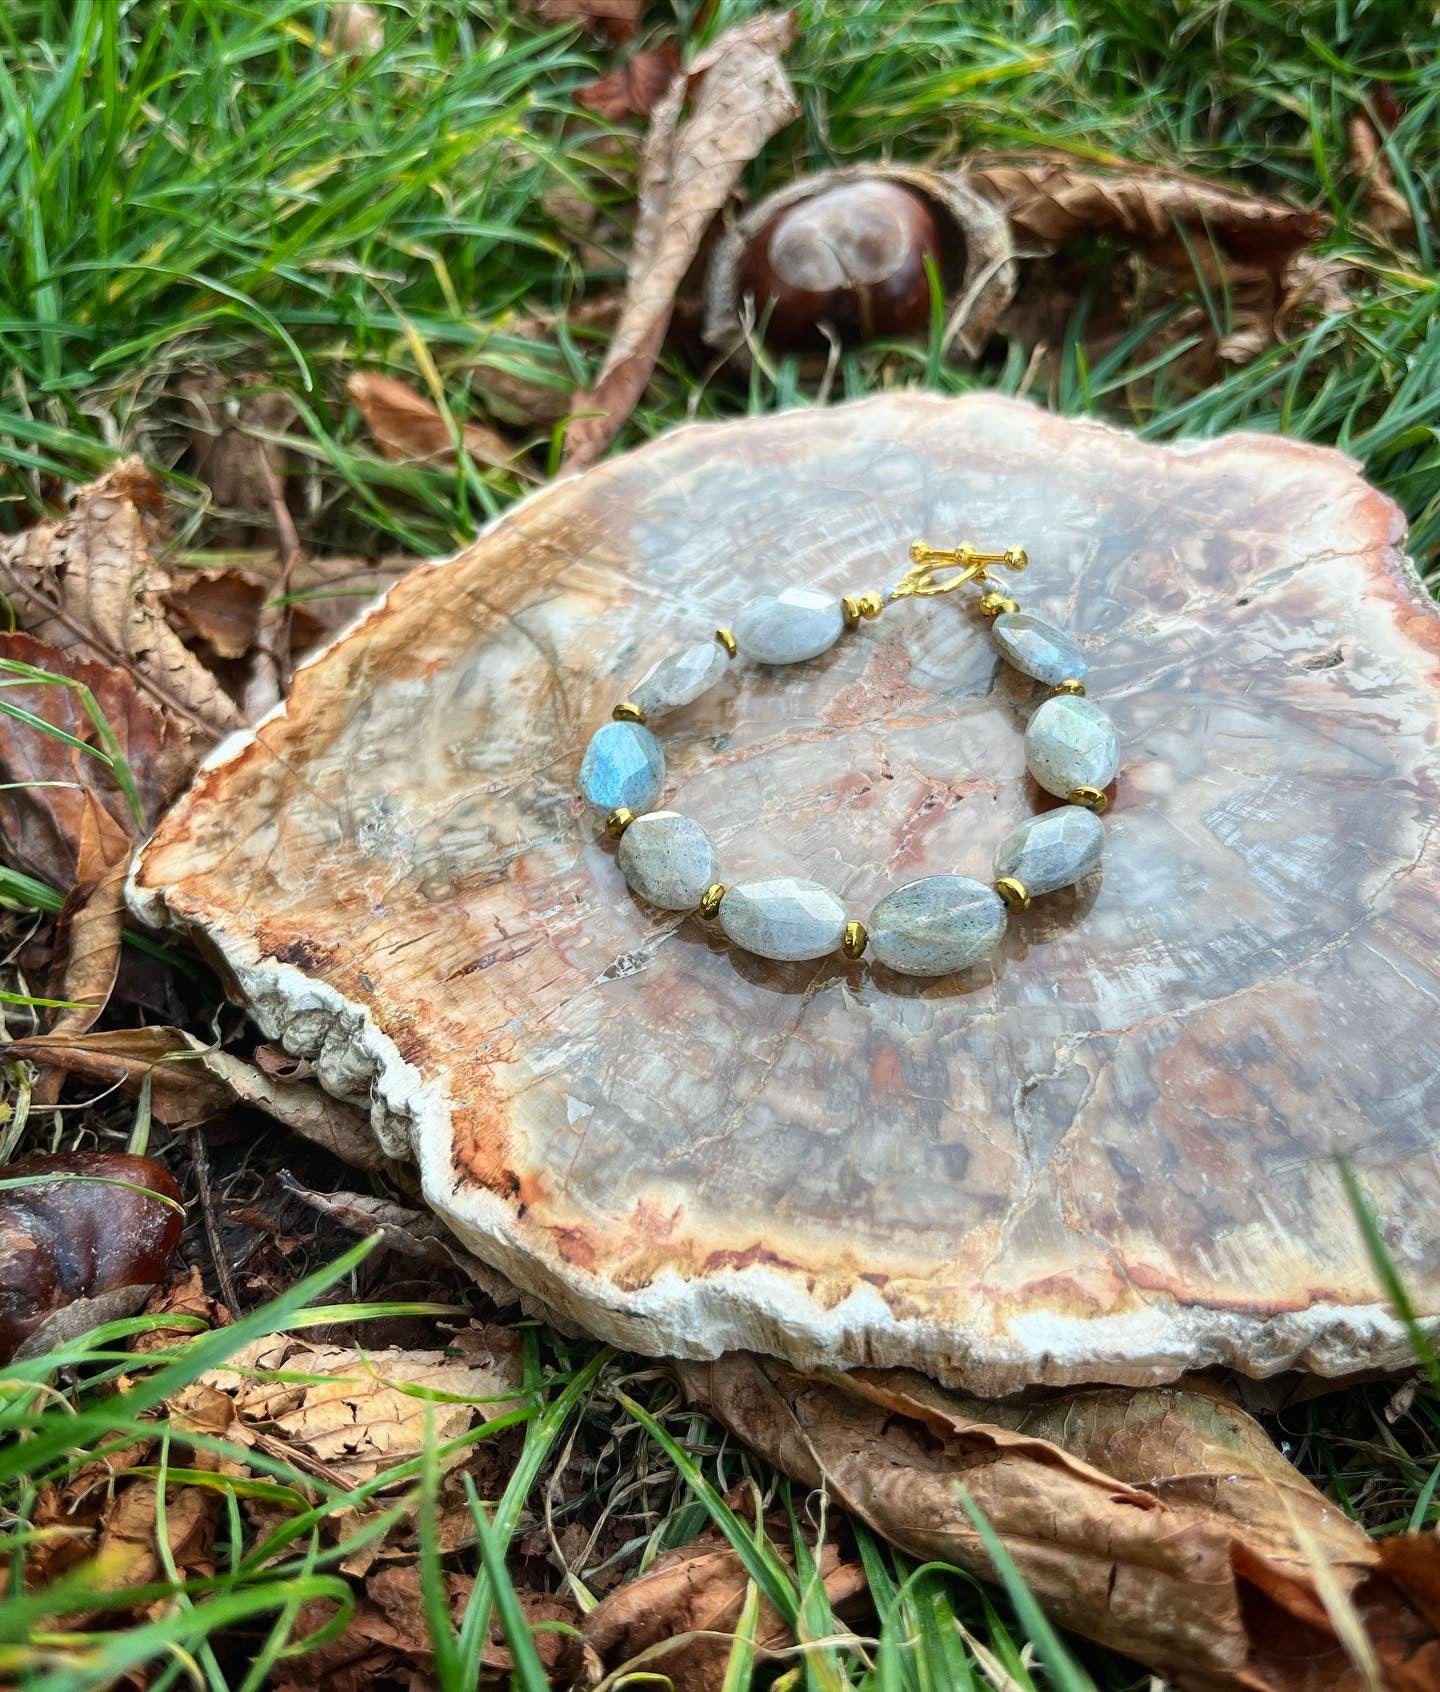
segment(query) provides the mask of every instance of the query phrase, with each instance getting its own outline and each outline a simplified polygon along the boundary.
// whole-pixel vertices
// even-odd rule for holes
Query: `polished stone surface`
[[[943,874],[921,878],[891,892],[876,905],[869,920],[869,948],[877,960],[898,973],[920,976],[943,976],[967,968],[995,950],[1006,928],[1006,907],[991,887],[970,877]]]
[[[732,662],[718,641],[712,638],[688,646],[661,660],[628,694],[628,699],[643,709],[652,718],[691,703],[717,683]]]
[[[815,658],[833,646],[844,630],[844,613],[836,594],[794,585],[774,594],[750,600],[735,618],[732,631],[742,656],[767,664],[788,664]]]
[[[640,813],[649,809],[663,790],[665,775],[664,757],[659,742],[649,729],[638,723],[612,721],[594,732],[579,768],[578,785],[587,802],[605,812],[624,807]]]
[[[1052,686],[1068,679],[1083,679],[1087,672],[1087,662],[1078,644],[1064,631],[1037,617],[1021,611],[1001,613],[990,624],[991,638],[1000,654],[1010,665],[1028,676]]]
[[[629,888],[638,896],[663,909],[684,911],[697,908],[705,891],[719,878],[719,859],[705,829],[691,818],[671,812],[655,812],[637,817],[626,830],[619,843],[616,860]]]
[[[135,882],[140,910],[205,942],[271,1038],[315,1061],[326,1086],[359,1101],[382,1145],[415,1158],[428,1201],[473,1249],[569,1321],[649,1356],[763,1350],[824,1367],[906,1363],[991,1395],[1042,1382],[1157,1381],[1216,1364],[1252,1373],[1414,1366],[1355,1226],[1337,1154],[1350,1158],[1426,1329],[1440,1317],[1440,1094],[1434,1011],[1440,999],[1440,616],[1404,557],[1401,517],[1341,454],[1256,433],[1166,446],[1000,397],[893,393],[864,402],[687,428],[532,494],[448,564],[417,570],[294,680],[287,707],[219,755],[145,848]],[[1029,546],[1023,593],[1082,642],[1126,750],[1107,813],[1104,869],[1015,913],[989,962],[951,977],[914,980],[841,957],[777,965],[624,893],[614,851],[575,792],[586,740],[653,658],[697,640],[775,582],[803,581],[838,597],[898,576],[916,536]],[[906,880],[959,870],[984,878],[997,845],[1037,807],[1020,744],[1031,686],[1008,672],[960,595],[892,606],[813,663],[770,669],[745,663],[663,736],[674,805],[711,832],[728,881],[790,872],[832,888],[860,920]]]
[[[833,892],[818,883],[792,877],[773,877],[736,884],[728,889],[719,906],[718,919],[723,932],[734,943],[763,958],[780,961],[804,961],[818,958],[839,949],[847,919],[845,905]]]
[[[1078,787],[1087,786],[1102,789],[1108,787],[1118,771],[1119,741],[1110,715],[1088,698],[1062,695],[1046,700],[1032,715],[1024,736],[1025,761],[1032,776],[1044,790],[1062,798]]]
[[[1078,805],[1065,805],[1029,818],[1007,836],[994,854],[993,871],[995,878],[1009,877],[1020,881],[1032,896],[1047,893],[1076,883],[1099,864],[1105,844],[1104,826],[1097,814]]]

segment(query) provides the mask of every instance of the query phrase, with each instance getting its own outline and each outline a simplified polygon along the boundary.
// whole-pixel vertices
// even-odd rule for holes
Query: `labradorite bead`
[[[735,619],[733,631],[739,650],[747,657],[770,665],[810,660],[829,649],[844,630],[844,611],[837,598],[806,587],[790,587],[775,595],[760,597],[746,604]]]
[[[579,785],[584,798],[605,813],[622,807],[645,813],[654,803],[664,786],[664,757],[655,735],[642,725],[622,720],[606,724],[593,735],[580,766]]]
[[[1088,666],[1081,649],[1068,634],[1043,620],[1022,612],[1007,612],[995,617],[990,626],[991,639],[1006,662],[1026,675],[1052,686],[1068,679],[1084,679]]]
[[[619,867],[630,889],[641,898],[666,910],[694,910],[705,892],[718,878],[718,859],[708,834],[697,822],[676,813],[663,811],[638,816],[622,835],[617,856]]]
[[[1006,907],[994,890],[973,878],[956,875],[935,875],[916,880],[887,895],[874,907],[869,924],[869,946],[879,961],[898,973],[922,976],[942,976],[967,967],[994,949],[1006,929]]]
[[[847,919],[844,905],[832,891],[815,882],[788,877],[776,877],[738,884],[728,889],[718,907],[718,920],[726,936],[735,944],[762,957],[786,962],[815,959],[840,948]]]
[[[1030,895],[1048,893],[1077,882],[1100,862],[1104,843],[1104,827],[1098,815],[1077,806],[1066,806],[1029,818],[1006,837],[996,851],[993,864],[995,878],[1009,877],[1019,881]]]
[[[711,639],[683,649],[661,660],[628,694],[629,701],[639,706],[651,717],[682,707],[698,698],[719,680],[729,664],[727,653],[717,641]]]
[[[1032,776],[1045,791],[1063,797],[1082,785],[1104,790],[1114,778],[1120,757],[1117,733],[1108,715],[1088,698],[1062,695],[1046,700],[1032,715],[1024,737],[1025,760]]]

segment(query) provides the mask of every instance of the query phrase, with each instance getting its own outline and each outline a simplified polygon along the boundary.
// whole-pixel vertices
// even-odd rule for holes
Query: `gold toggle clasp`
[[[1012,547],[1000,552],[983,552],[966,543],[950,549],[934,547],[922,541],[915,541],[910,548],[911,565],[890,596],[893,600],[913,596],[929,597],[949,593],[971,581],[985,582],[989,567],[1001,565],[1017,573],[1028,566],[1028,555],[1023,547]],[[951,570],[957,573],[943,580],[937,574],[937,570]]]

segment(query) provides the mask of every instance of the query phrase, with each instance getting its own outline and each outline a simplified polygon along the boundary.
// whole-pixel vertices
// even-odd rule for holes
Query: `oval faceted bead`
[[[1012,878],[1020,882],[1031,895],[1045,894],[1076,883],[1099,863],[1104,845],[1104,828],[1098,815],[1077,806],[1066,806],[1031,817],[1009,834],[997,849],[993,863],[995,878]]]
[[[634,688],[627,696],[630,702],[641,707],[648,716],[656,716],[691,703],[716,683],[730,662],[723,647],[713,639],[689,646],[661,660]]]
[[[1119,760],[1119,740],[1110,718],[1100,707],[1084,697],[1059,696],[1046,700],[1032,715],[1024,737],[1025,760],[1032,776],[1043,789],[1062,798],[1082,785],[1104,790],[1115,777]]]
[[[704,893],[718,878],[718,859],[709,836],[699,824],[680,814],[663,811],[638,816],[627,828],[620,841],[616,859],[627,884],[637,896],[665,910],[692,910],[698,906]]]
[[[659,742],[645,726],[627,721],[611,721],[598,730],[591,739],[580,768],[579,785],[585,800],[606,813],[622,807],[638,812],[648,811],[658,797],[664,786],[664,758]]]
[[[936,875],[918,879],[885,896],[873,910],[869,925],[869,946],[879,961],[900,974],[937,977],[965,968],[993,950],[1006,930],[1006,907],[994,890],[973,878],[956,875]]]
[[[1005,661],[1026,675],[1052,686],[1068,679],[1084,679],[1088,666],[1081,649],[1069,635],[1043,620],[1022,612],[1007,612],[995,617],[990,626],[991,639]]]
[[[816,657],[830,648],[844,631],[843,606],[832,596],[807,587],[790,587],[775,595],[760,597],[745,605],[734,621],[733,633],[740,651],[756,661],[772,664],[799,662]]]
[[[816,959],[840,948],[847,919],[844,905],[834,893],[816,882],[789,877],[776,877],[738,884],[728,889],[720,903],[717,914],[722,930],[733,943],[764,958],[785,961]]]

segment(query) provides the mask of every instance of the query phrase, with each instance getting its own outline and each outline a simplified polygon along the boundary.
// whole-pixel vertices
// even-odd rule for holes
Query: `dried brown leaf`
[[[0,782],[18,785],[0,793],[0,825],[10,860],[34,875],[67,889],[75,884],[83,834],[99,825],[91,814],[92,800],[118,828],[133,838],[140,832],[121,786],[99,759],[8,715],[0,714]],[[139,687],[131,671],[81,656],[24,633],[0,634],[0,657],[81,683],[90,689],[127,762],[149,825],[180,792],[193,769],[195,753],[188,730]],[[73,688],[47,683],[21,684],[9,675],[4,699],[90,746],[101,741]]]
[[[1393,170],[1383,148],[1376,125],[1368,113],[1362,111],[1353,114],[1347,126],[1350,171],[1362,183],[1362,197],[1371,224],[1382,233],[1414,234],[1414,222],[1410,204],[1396,186]]]
[[[471,386],[485,395],[487,406],[498,416],[521,426],[550,425],[569,414],[573,399],[572,389],[515,373],[498,353],[482,353],[468,371]],[[537,313],[503,323],[498,330],[508,338],[533,343],[559,374],[559,356],[555,349],[561,325],[572,332],[611,331],[618,316],[622,297],[616,291],[573,303],[566,311]]]
[[[236,569],[186,571],[164,598],[173,623],[203,642],[217,659],[242,659],[254,646],[259,635],[260,613],[266,597],[263,585],[256,578]]]
[[[455,448],[452,425],[428,399],[407,384],[393,378],[370,372],[355,372],[346,384],[351,398],[362,415],[382,454],[393,462],[442,464],[453,461]],[[480,464],[519,471],[516,448],[493,430],[472,422],[465,422],[462,431],[466,451]]]
[[[575,96],[577,103],[611,122],[618,122],[629,116],[649,116],[680,70],[680,51],[674,41],[667,41],[659,47],[635,53],[621,65],[578,90]]]
[[[66,1003],[53,1014],[52,1033],[79,1035],[90,1029],[107,1003],[118,972],[125,912],[124,884],[133,849],[130,835],[108,814],[92,792],[87,792],[79,840],[74,884],[61,909],[56,928],[57,967],[51,996]]]
[[[277,478],[281,486],[295,467],[294,455],[280,441],[299,421],[291,396],[268,385],[264,373],[247,372],[231,378],[209,369],[190,373],[176,382],[175,393],[183,408],[180,420],[190,443],[189,465],[196,479],[209,488],[211,503],[204,530],[211,544],[234,548],[273,543],[275,536],[273,489]]]
[[[1406,1585],[1387,1570],[1376,1545],[1291,1469],[1248,1415],[1212,1392],[1181,1387],[1146,1390],[1098,1389],[1031,1406],[967,1399],[902,1370],[817,1380],[767,1360],[737,1353],[711,1365],[683,1365],[686,1389],[753,1448],[808,1486],[825,1485],[835,1501],[912,1555],[941,1559],[994,1579],[991,1561],[957,1494],[961,1483],[1007,1547],[1028,1584],[1056,1621],[1200,1692],[1339,1692],[1360,1686],[1331,1612],[1338,1602],[1357,1612],[1393,1686],[1417,1689],[1440,1678],[1440,1639],[1409,1591],[1440,1579],[1440,1543],[1433,1534],[1414,1537]]]
[[[458,1269],[503,1308],[518,1303],[521,1295],[505,1277],[466,1250],[433,1212],[420,1210],[366,1194],[347,1192],[322,1193],[306,1188],[282,1171],[280,1178],[287,1190],[323,1215],[360,1235],[380,1238],[384,1248],[447,1271]]]
[[[643,0],[525,0],[526,5],[544,19],[556,22],[583,22],[603,32],[610,41],[621,42],[630,39],[637,30]]]
[[[164,536],[164,501],[159,482],[139,460],[125,460],[75,494],[68,516],[0,541],[0,582],[7,588],[22,627],[61,650],[125,668],[161,706],[209,734],[240,725],[239,708],[165,620],[164,597],[174,584],[154,554]]]
[[[293,1336],[271,1334],[240,1350],[229,1365],[201,1377],[201,1383],[231,1395],[241,1424],[264,1425],[293,1449],[303,1453],[352,1486],[419,1454],[429,1430],[434,1443],[443,1444],[466,1432],[477,1421],[488,1421],[519,1407],[521,1401],[510,1396],[512,1384],[494,1373],[436,1351],[409,1351],[394,1347],[363,1352],[340,1346],[311,1346]],[[251,1371],[276,1372],[325,1377],[313,1384],[255,1378]],[[454,1450],[441,1460],[447,1470],[462,1460],[464,1452]]]
[[[742,1561],[717,1535],[708,1532],[686,1546],[661,1555],[644,1575],[620,1585],[585,1617],[584,1638],[609,1673],[621,1675],[629,1668],[638,1674],[643,1653],[645,1671],[663,1675],[678,1692],[715,1692],[722,1684],[734,1634],[750,1581]],[[831,1607],[843,1615],[867,1590],[863,1567],[843,1560],[833,1543],[820,1546],[816,1563]],[[755,1638],[761,1658],[795,1644],[790,1630],[768,1601],[761,1602]]]
[[[595,461],[615,437],[645,389],[659,353],[682,280],[699,251],[706,230],[737,185],[744,168],[776,132],[800,113],[780,56],[794,41],[795,25],[789,13],[762,13],[726,31],[677,78],[655,108],[644,151],[638,192],[639,204],[619,322],[592,392],[576,396],[574,410],[598,414],[578,417],[567,431],[566,466],[577,469]],[[682,116],[687,97],[692,104],[688,116]]]
[[[381,15],[374,7],[359,0],[331,0],[327,40],[337,51],[357,57],[378,53],[384,47],[384,29]]]
[[[1127,165],[1108,172],[1079,168],[1063,157],[980,155],[965,160],[967,180],[1006,210],[1018,232],[1051,249],[1062,248],[1087,235],[1106,234],[1142,249],[1152,261],[1188,273],[1212,249],[1229,260],[1279,271],[1293,254],[1322,235],[1327,224],[1319,214],[1194,178]]]

